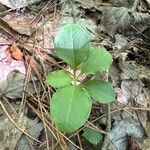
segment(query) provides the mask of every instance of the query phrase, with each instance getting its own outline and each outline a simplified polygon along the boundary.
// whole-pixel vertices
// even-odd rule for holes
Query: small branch
[[[69,1],[70,5],[72,10],[70,11],[72,11],[73,23],[76,23],[76,16],[74,8],[74,1],[70,0]]]
[[[133,5],[131,9],[133,11],[135,11],[137,8],[139,4],[139,0],[134,0]]]
[[[2,102],[0,100],[0,105],[8,118],[12,123],[19,131],[23,133],[30,138],[35,141],[39,143],[42,143],[40,141],[33,137],[29,134],[27,132],[25,129],[21,129],[17,124],[16,122],[15,124],[15,122],[8,113]]]
[[[110,132],[111,126],[111,121],[110,108],[110,104],[107,104],[107,111],[108,109],[107,114],[107,118],[108,116],[107,121],[107,126],[106,131],[107,133]],[[107,150],[108,148],[107,149],[108,145],[108,134],[105,135],[105,136],[103,145],[101,150]]]

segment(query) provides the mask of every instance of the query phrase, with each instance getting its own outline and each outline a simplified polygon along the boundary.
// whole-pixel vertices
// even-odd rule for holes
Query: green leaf
[[[58,70],[56,71],[50,72],[47,77],[45,82],[49,85],[54,86],[52,87],[58,88],[62,87],[66,85],[70,85],[70,83],[71,83],[73,79],[66,71],[62,70]]]
[[[99,132],[93,129],[89,128],[85,128],[84,130],[83,137],[87,140],[94,145],[96,145],[100,142],[102,141],[102,134]]]
[[[95,99],[97,101],[101,103],[109,103],[115,100],[115,95],[116,97],[114,90],[111,85],[111,84],[108,83],[102,80],[91,80],[83,84],[83,86],[87,91],[91,97]]]
[[[104,48],[91,48],[90,50],[90,54],[88,58],[84,61],[81,67],[82,74],[83,73],[93,73],[100,72],[104,71],[108,69],[112,63],[112,57],[110,53]]]
[[[56,127],[60,130],[64,132],[72,132],[76,130],[82,126],[85,123],[89,116],[91,109],[91,100],[89,96],[86,91],[82,88],[78,86],[74,85],[70,85],[61,88],[56,91],[52,97],[50,106],[50,110],[52,119],[55,123]]]
[[[55,43],[55,51],[57,56],[62,59],[70,65],[73,69],[77,69],[76,68],[80,63],[84,61],[87,56],[89,55],[90,41],[88,35],[84,29],[80,26],[76,24],[68,24],[64,26],[58,31],[58,32],[55,38],[54,45]]]

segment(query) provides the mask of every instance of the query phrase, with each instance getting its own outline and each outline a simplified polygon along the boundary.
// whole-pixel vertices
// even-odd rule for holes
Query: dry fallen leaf
[[[140,13],[131,9],[124,7],[103,7],[102,10],[102,17],[103,15],[102,24],[105,32],[106,32],[111,36],[113,36],[118,29],[125,29],[130,26],[129,25],[137,23],[141,23],[142,22],[144,26],[145,24],[143,23],[148,23],[150,20],[150,15],[146,13]]]
[[[13,9],[18,9],[29,5],[30,4],[41,1],[39,0],[0,0],[0,4],[1,3],[6,6]]]
[[[30,26],[30,21],[33,19],[31,14],[29,17],[29,15],[25,15],[20,13],[15,13],[17,14],[10,14],[6,15],[2,18],[3,22],[4,20],[6,24],[7,22],[8,28],[12,28],[14,31],[15,32],[16,32],[23,35],[31,36],[32,32],[32,30]]]
[[[10,47],[6,45],[7,46],[0,46],[0,83],[5,81],[7,79],[7,75],[12,71],[14,70],[18,70],[21,73],[25,75],[26,71],[25,66],[23,61],[19,61],[15,60],[10,57],[10,54],[7,49]]]
[[[22,60],[23,58],[23,54],[19,48],[18,48],[16,43],[13,43],[11,47],[10,48],[9,52],[10,52],[12,58],[16,60]]]
[[[22,96],[25,79],[26,69],[23,61],[19,60],[18,61],[11,58],[9,52],[7,50],[8,46],[1,46],[0,49],[0,96],[5,97],[12,98],[10,99],[21,98]],[[34,89],[32,84],[29,84],[29,88],[31,93],[34,93]]]
[[[0,136],[1,134],[0,143],[0,149],[2,150],[7,149],[14,150],[18,140],[19,140],[22,134],[22,132],[17,129],[13,123],[12,125],[12,123],[8,118],[4,118],[6,119],[0,121]],[[18,126],[22,129],[24,129],[26,124],[28,120],[28,118],[22,114],[16,119],[16,116],[14,115],[11,116],[12,118]]]
[[[127,147],[129,146],[129,142],[128,138],[132,136],[135,138],[136,138],[137,143],[140,144],[141,144],[146,137],[146,134],[144,129],[139,122],[131,118],[126,118],[117,123],[113,129],[112,129],[108,135],[109,141],[109,147],[108,149],[114,150],[118,149],[116,150],[124,150],[128,149]]]
[[[38,139],[40,134],[44,127],[42,122],[39,122],[38,118],[33,119],[35,120],[30,120],[29,118],[26,124],[26,127],[25,127],[27,131],[27,133],[33,137],[33,138]],[[27,137],[25,136],[27,135],[22,134],[21,138],[19,139],[17,144],[15,148],[15,150],[30,150],[31,148],[31,143],[35,143],[33,144],[32,144],[35,149],[37,149],[36,145],[37,147],[36,143],[35,145],[36,142],[30,139],[30,143]]]

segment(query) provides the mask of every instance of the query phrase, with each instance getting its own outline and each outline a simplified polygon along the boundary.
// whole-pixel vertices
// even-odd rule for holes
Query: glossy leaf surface
[[[54,86],[52,87],[58,88],[62,87],[66,85],[69,85],[73,79],[66,71],[62,70],[58,70],[56,71],[50,72],[47,77],[45,82],[49,85]]]
[[[84,62],[81,67],[82,74],[83,73],[93,73],[100,72],[104,71],[108,69],[112,63],[112,57],[110,53],[104,48],[91,48],[90,50],[90,54],[89,56]]]
[[[62,59],[70,65],[74,69],[82,62],[86,59],[85,58],[89,55],[90,42],[89,37],[85,30],[80,26],[76,24],[68,24],[64,26],[58,31],[58,32],[55,38],[54,45],[55,43],[55,51],[57,56]]]
[[[111,84],[108,83],[102,80],[91,80],[89,81],[84,84],[83,85],[83,86],[87,91],[91,97],[95,99],[97,101],[101,103],[109,103],[115,100],[115,93],[113,88],[112,88]]]
[[[91,109],[91,100],[89,96],[85,90],[78,86],[74,85],[70,85],[61,88],[56,91],[52,97],[50,107],[52,120],[53,120],[55,124],[58,129],[64,132],[72,132],[76,130],[82,126],[85,123],[89,116]]]

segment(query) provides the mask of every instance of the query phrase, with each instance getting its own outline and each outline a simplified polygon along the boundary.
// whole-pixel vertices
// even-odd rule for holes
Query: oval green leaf
[[[58,88],[62,87],[66,85],[70,85],[70,84],[73,80],[73,79],[66,71],[62,70],[58,70],[56,71],[50,72],[47,77],[45,82],[49,85],[54,86],[52,87]]]
[[[84,129],[83,137],[91,143],[91,144],[96,145],[100,142],[101,142],[103,138],[101,133],[93,129],[87,127],[87,128]]]
[[[91,48],[90,50],[90,54],[88,58],[84,61],[81,67],[81,72],[84,73],[93,73],[100,72],[104,71],[108,69],[112,63],[112,55],[104,48]]]
[[[60,29],[56,35],[54,43],[55,47],[55,51],[57,56],[62,59],[66,62],[74,69],[76,69],[76,68],[79,64],[85,60],[89,54],[90,42],[90,40],[87,33],[86,32],[82,27],[76,24],[67,24]]]
[[[97,101],[104,104],[107,103],[113,102],[115,100],[115,96],[116,96],[115,92],[112,86],[110,86],[112,85],[102,80],[91,80],[83,84],[83,86],[92,98],[93,98]]]
[[[50,111],[52,119],[59,130],[65,132],[74,132],[84,124],[88,118],[91,110],[91,100],[89,96],[86,91],[82,88],[78,86],[74,85],[70,85],[61,88],[56,91],[52,97],[50,107]]]

